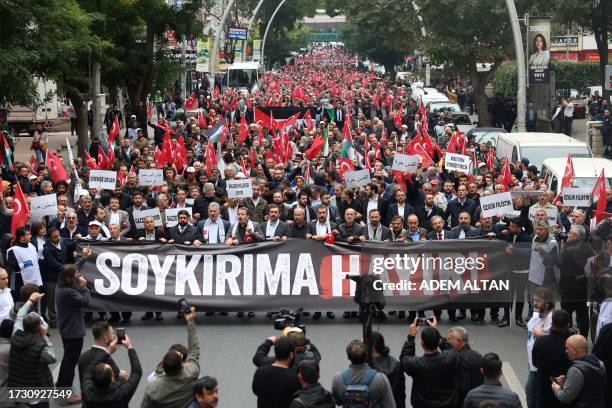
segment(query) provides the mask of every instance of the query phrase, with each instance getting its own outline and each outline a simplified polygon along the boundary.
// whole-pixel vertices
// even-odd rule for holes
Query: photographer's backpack
[[[359,383],[353,384],[351,380],[349,370],[345,369],[342,374],[343,381],[344,381],[345,388],[342,408],[366,408],[371,406],[371,403],[369,393],[369,386],[378,372],[374,369],[370,369]]]

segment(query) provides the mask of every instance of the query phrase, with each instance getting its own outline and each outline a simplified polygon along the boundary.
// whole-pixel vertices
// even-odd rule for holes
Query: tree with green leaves
[[[435,64],[450,62],[458,69],[466,69],[474,90],[474,97],[479,116],[479,125],[486,126],[490,124],[490,116],[488,110],[488,101],[485,91],[485,86],[500,65],[504,58],[511,54],[513,49],[513,37],[504,0],[415,0],[427,35],[419,44],[422,51]],[[489,70],[479,69],[478,63],[491,63]]]
[[[575,24],[593,33],[597,46],[599,56],[600,82],[603,86],[605,82],[605,67],[608,63],[608,40],[610,32],[612,29],[612,1],[608,0],[587,0],[578,2],[569,0],[555,0],[555,15],[556,19],[565,24]]]
[[[413,53],[416,43],[420,41],[421,33],[418,29],[416,22],[416,16],[412,0],[399,0],[391,2],[383,0],[360,0],[351,2],[331,2],[327,4],[328,12],[333,14],[338,7],[345,13],[348,23],[343,31],[344,42],[349,49],[357,54],[364,56],[384,66],[387,73],[393,77],[395,73],[395,66],[401,64],[405,56]]]

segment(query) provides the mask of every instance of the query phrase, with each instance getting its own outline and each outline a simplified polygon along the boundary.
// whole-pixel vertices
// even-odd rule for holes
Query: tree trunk
[[[607,6],[604,5],[605,2],[601,2],[602,4],[601,11],[602,15],[599,15],[593,19],[593,30],[600,59],[599,63],[600,67],[600,74],[602,89],[602,96],[607,99],[611,91],[606,92],[605,87],[606,80],[605,75],[605,68],[608,63],[608,23]]]
[[[478,72],[475,63],[469,65],[469,74],[473,89],[473,96],[476,107],[478,111],[478,127],[486,127],[491,125],[491,118],[488,109],[488,98],[485,93],[486,81],[486,77],[482,77]]]
[[[87,151],[89,146],[89,141],[87,117],[87,106],[80,94],[71,94],[69,98],[75,110],[77,118],[77,140],[78,156],[83,157]]]
[[[147,93],[151,86],[152,80],[152,71],[154,55],[155,33],[150,24],[147,24],[146,31],[146,49],[145,60],[141,66],[143,67],[142,76],[139,83],[129,95],[129,105],[133,111],[136,109],[138,102],[145,102]]]

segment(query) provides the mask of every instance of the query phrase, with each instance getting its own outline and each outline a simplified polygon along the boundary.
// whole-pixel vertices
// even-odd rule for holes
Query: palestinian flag
[[[328,125],[323,134],[323,138],[324,142],[322,152],[323,156],[326,157],[329,155],[329,140],[328,142],[329,136],[329,125]]]
[[[343,139],[342,148],[341,152],[340,157],[347,158],[351,160],[355,160],[355,152],[353,146],[353,141],[349,125],[348,126],[349,121],[347,120],[344,125],[343,134]]]
[[[209,142],[215,143],[219,143],[225,130],[225,120],[221,120],[212,128],[208,131],[208,134]]]
[[[12,153],[8,141],[4,132],[2,131],[0,134],[0,166],[8,171],[11,171],[13,165],[12,158]]]
[[[332,108],[325,109],[325,112],[328,117],[329,117],[330,121],[331,122],[335,122],[336,119],[335,114],[335,110],[332,106]]]

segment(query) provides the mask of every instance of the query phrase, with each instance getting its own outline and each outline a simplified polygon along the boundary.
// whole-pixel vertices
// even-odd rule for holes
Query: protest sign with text
[[[510,192],[506,192],[502,193],[486,196],[480,197],[480,202],[482,211],[482,215],[487,218],[495,216],[499,214],[509,213],[513,211],[514,209]]]
[[[141,169],[138,174],[138,186],[161,186],[165,184],[163,173],[163,169]]]
[[[161,214],[158,208],[149,209],[140,211],[134,211],[133,214],[134,221],[137,229],[143,229],[144,227],[143,223],[145,217],[150,216],[154,218],[155,222],[155,226],[158,227],[162,226]]]
[[[449,171],[456,171],[464,173],[469,173],[470,169],[471,160],[469,156],[460,154],[450,153],[447,152],[445,156],[445,160],[444,164],[446,169]]]
[[[416,173],[419,161],[419,156],[413,156],[397,153],[395,153],[392,168],[392,170],[396,170],[401,172]]]
[[[344,173],[344,177],[347,189],[352,189],[361,187],[365,186],[370,183],[371,179],[370,172],[366,169],[362,170],[358,170]]]
[[[253,196],[252,180],[248,179],[241,179],[237,180],[226,180],[226,189],[228,198],[252,198]]]
[[[90,172],[89,182],[88,184],[89,188],[96,188],[100,190],[114,190],[116,186],[117,172],[113,171],[103,170],[95,170],[91,169]]]

